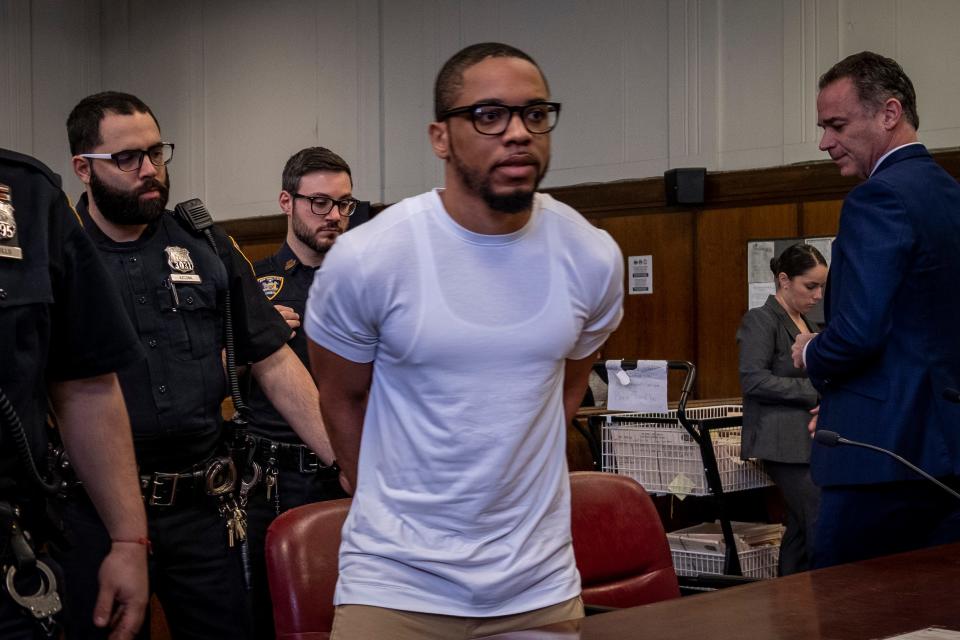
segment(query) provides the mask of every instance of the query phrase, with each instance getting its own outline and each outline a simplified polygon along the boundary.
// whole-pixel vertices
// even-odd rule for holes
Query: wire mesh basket
[[[697,551],[690,551],[670,548],[676,575],[692,577],[700,574],[723,575],[724,562],[725,558],[723,552],[712,553]],[[738,552],[742,574],[747,577],[758,578],[777,578],[778,567],[779,545],[765,545],[744,550]]]
[[[651,493],[670,493],[683,496],[699,496],[710,495],[699,446],[677,420],[677,412],[673,410],[664,413],[608,414],[602,428],[602,470],[632,477]],[[709,430],[724,493],[767,486],[773,484],[758,461],[740,460],[741,440],[741,426],[731,426]],[[694,421],[742,416],[742,408],[739,404],[687,408],[687,417]]]

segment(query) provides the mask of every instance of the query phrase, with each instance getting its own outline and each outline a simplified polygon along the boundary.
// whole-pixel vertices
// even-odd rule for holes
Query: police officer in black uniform
[[[129,423],[115,371],[143,358],[135,333],[121,310],[120,300],[80,222],[60,188],[60,178],[34,158],[0,149],[0,354],[0,494],[0,639],[42,638],[55,633],[51,618],[60,601],[54,588],[62,576],[40,546],[49,527],[46,505],[59,484],[49,475],[47,414],[49,402],[73,464],[109,530],[105,550],[86,577],[68,573],[65,578],[92,581],[91,599],[97,599],[96,625],[113,624],[115,638],[132,638],[140,626],[147,599],[146,559],[148,544],[144,512],[137,485]],[[88,610],[89,624],[94,625],[93,612]],[[34,605],[37,617],[27,611]],[[11,576],[13,589],[6,587]]]
[[[357,208],[357,200],[352,197],[352,178],[349,166],[339,155],[323,147],[309,147],[293,155],[284,166],[279,204],[288,219],[286,240],[277,253],[256,263],[255,270],[264,295],[281,313],[295,332],[289,344],[305,366],[309,366],[306,335],[298,329],[313,278],[325,255],[347,226],[348,219]],[[265,472],[263,482],[251,495],[248,512],[248,532],[253,584],[256,638],[273,638],[274,631],[264,556],[264,542],[267,527],[277,515],[291,508],[316,501],[347,497],[340,485],[338,468],[325,468],[317,456],[296,434],[274,408],[259,387],[254,385],[251,390],[251,430],[255,440],[256,459]]]
[[[144,102],[129,94],[106,92],[87,97],[72,110],[67,123],[75,173],[87,188],[77,209],[120,292],[125,307],[148,357],[141,363],[118,371],[130,415],[153,552],[149,559],[151,589],[158,595],[174,638],[250,638],[249,607],[240,555],[243,520],[229,492],[233,483],[231,459],[224,455],[225,431],[220,412],[227,386],[222,355],[225,345],[238,363],[250,363],[251,374],[306,441],[315,447],[322,461],[333,462],[319,413],[316,390],[306,369],[286,344],[291,330],[261,294],[250,265],[229,236],[213,226],[214,250],[206,238],[166,208],[173,145],[162,141],[156,118]],[[75,536],[82,539],[85,552],[65,555],[62,562],[66,568],[83,567],[103,553],[105,536],[101,525],[81,496],[70,504],[66,513]],[[82,612],[92,606],[86,588],[67,590],[80,615],[70,617],[69,624],[78,637],[92,637]]]

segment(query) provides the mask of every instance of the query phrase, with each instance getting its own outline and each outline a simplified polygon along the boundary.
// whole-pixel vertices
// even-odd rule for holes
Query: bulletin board
[[[768,296],[775,293],[774,276],[770,269],[770,260],[792,245],[801,242],[812,245],[818,249],[830,266],[834,236],[816,236],[804,238],[799,237],[770,239],[756,239],[748,240],[746,245],[747,267],[747,286],[748,308],[761,307],[766,301]],[[822,299],[806,314],[809,319],[822,327],[825,324]]]

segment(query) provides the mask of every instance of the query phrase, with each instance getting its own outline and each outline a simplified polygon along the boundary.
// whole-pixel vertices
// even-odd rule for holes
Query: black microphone
[[[945,388],[942,394],[943,398],[949,401],[956,403],[960,403],[960,393],[957,389],[951,388]]]
[[[837,433],[832,431],[818,429],[814,435],[814,440],[818,443],[828,447],[834,447],[838,445],[849,445],[864,448],[886,454],[907,467],[924,478],[935,484],[954,497],[960,500],[960,494],[918,467],[897,454],[893,452],[874,445],[850,440],[841,436]]]

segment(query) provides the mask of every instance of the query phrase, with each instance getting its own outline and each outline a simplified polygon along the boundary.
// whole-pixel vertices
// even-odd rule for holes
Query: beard
[[[106,220],[117,225],[133,225],[148,224],[157,219],[164,213],[169,194],[169,175],[162,182],[153,178],[147,180],[137,191],[127,192],[109,186],[99,179],[95,171],[91,171],[90,187],[92,196],[97,208]],[[159,191],[159,197],[141,202],[139,195],[153,190]]]
[[[315,230],[311,230],[294,212],[291,216],[294,236],[310,249],[320,255],[326,254],[333,246],[335,239],[330,239],[318,237],[317,233],[320,231],[341,231],[340,226],[336,224],[332,225],[327,224]]]
[[[483,174],[479,170],[468,167],[456,154],[451,141],[450,148],[450,158],[457,173],[468,189],[480,196],[489,208],[494,211],[510,214],[516,214],[529,210],[532,206],[534,195],[548,167],[537,166],[538,171],[536,180],[531,188],[518,187],[507,193],[497,193],[493,190],[490,172]]]

